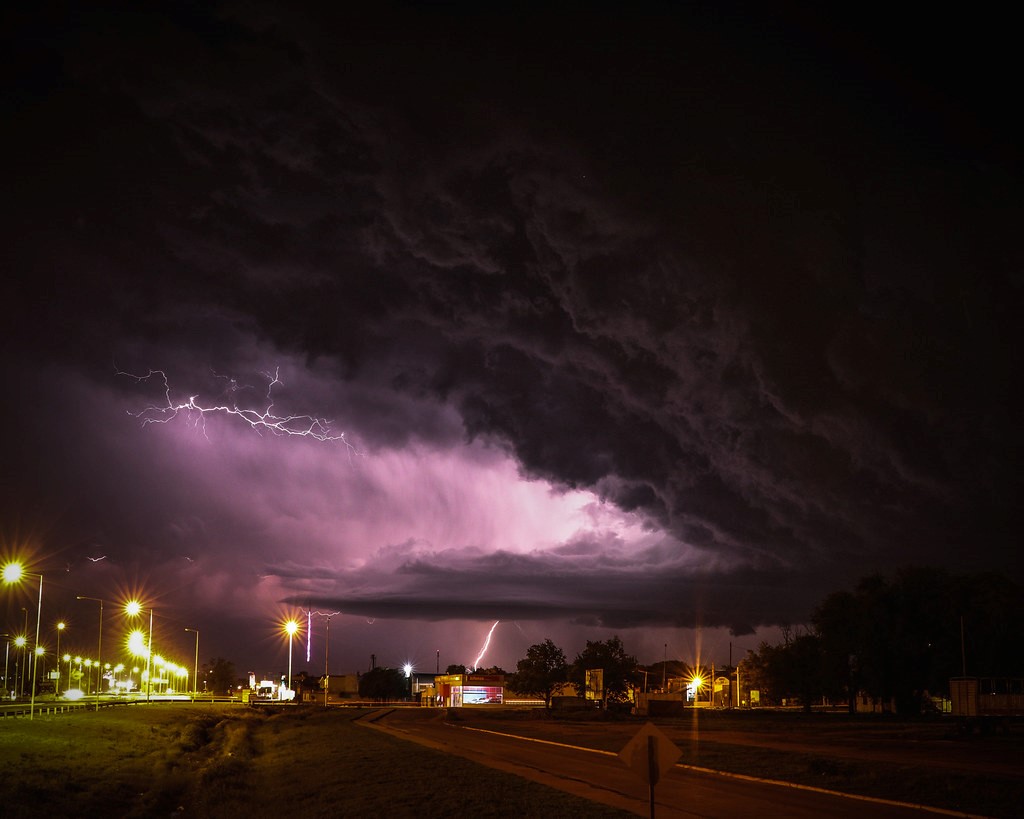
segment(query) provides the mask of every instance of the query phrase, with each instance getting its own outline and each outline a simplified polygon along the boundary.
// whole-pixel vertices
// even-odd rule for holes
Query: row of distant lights
[[[136,629],[129,634],[127,642],[128,651],[134,656],[145,659],[150,652],[146,644],[146,634],[142,629]],[[166,661],[161,655],[154,655],[152,664],[170,675],[181,677],[187,677],[189,673],[188,668]],[[21,580],[27,573],[19,562],[10,562],[3,566],[2,576],[4,584],[12,584]],[[100,665],[99,661],[64,654],[61,659],[69,664],[73,659],[75,664],[89,668]],[[133,600],[124,605],[124,611],[127,616],[134,617],[140,616],[143,610],[142,603]],[[13,645],[19,648],[26,648],[28,636],[20,635],[14,638]],[[125,667],[122,663],[112,668],[109,662],[103,665],[104,671],[123,672]],[[45,647],[36,645],[35,652],[37,658],[45,655]],[[62,622],[57,624],[58,631],[63,631],[66,625]],[[147,672],[143,671],[142,680],[148,679]],[[139,673],[138,667],[132,669],[133,673]]]

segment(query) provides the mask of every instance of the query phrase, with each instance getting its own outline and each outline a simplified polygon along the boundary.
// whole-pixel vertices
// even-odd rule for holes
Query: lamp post
[[[42,574],[26,572],[20,563],[14,562],[6,564],[3,568],[3,579],[5,584],[19,582],[24,576],[38,576],[39,585],[35,645],[38,648],[41,613],[41,607],[43,580]],[[30,720],[34,719],[34,706],[36,687],[36,676],[38,660],[38,654],[33,652],[34,659],[32,677],[32,686],[30,702]]]
[[[6,642],[5,659],[5,668],[3,680],[4,680],[4,692],[5,690],[4,698],[5,700],[9,699],[8,668],[9,659],[10,637],[10,633],[5,633],[0,636],[8,638]]]
[[[151,700],[152,680],[151,676],[152,654],[153,620],[153,610],[151,606],[149,609],[149,625],[148,644],[146,652],[146,700],[148,704]],[[139,616],[143,609],[142,604],[137,601],[129,601],[125,606],[125,612],[128,616],[135,617]]]
[[[292,648],[293,638],[299,627],[297,621],[293,620],[289,620],[284,625],[284,629],[289,638],[289,652],[288,675],[287,682],[289,691],[291,691],[292,675]]]
[[[27,607],[22,607],[21,610],[24,614],[24,624],[22,632],[21,643],[16,643],[22,650],[22,658],[20,666],[20,675],[18,689],[18,699],[24,696],[26,686],[27,654],[28,636],[29,632],[28,617],[29,615]]]
[[[20,698],[24,692],[24,686],[23,679],[26,662],[25,656],[27,644],[27,638],[23,635],[18,635],[14,641],[15,647],[21,649],[21,660],[19,661],[16,654],[16,664],[15,683],[17,687],[14,699]]]
[[[100,690],[102,686],[103,673],[102,658],[102,637],[103,615],[104,600],[97,598],[79,595],[76,599],[81,600],[89,600],[99,603],[99,628],[98,647],[96,664],[98,667],[98,675],[96,697],[96,710],[99,711]]]
[[[197,675],[198,669],[199,637],[199,630],[186,627],[183,631],[195,634],[195,655],[193,679],[192,692],[192,702],[195,702],[196,692],[197,694],[198,677]]]
[[[60,640],[61,632],[65,629],[66,625],[63,621],[56,623],[56,642],[57,646],[56,651],[57,677],[57,681],[55,689],[55,696],[60,696],[61,674],[61,669],[60,662],[61,658],[60,649]]]

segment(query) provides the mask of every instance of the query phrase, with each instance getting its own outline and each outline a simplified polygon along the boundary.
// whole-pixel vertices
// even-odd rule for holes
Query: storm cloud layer
[[[735,15],[527,18],[432,14],[398,6],[371,18],[167,5],[150,9],[58,9],[24,12],[14,27],[6,117],[11,133],[5,328],[4,458],[13,488],[4,501],[8,546],[30,534],[49,561],[109,584],[118,571],[80,564],[99,548],[128,575],[168,579],[179,604],[242,619],[246,601],[338,609],[367,619],[544,621],[607,628],[723,626],[740,635],[766,625],[803,621],[821,596],[865,574],[911,563],[1018,573],[1021,435],[1011,394],[1019,370],[1021,285],[1019,164],[1000,101],[999,57],[969,70],[988,79],[965,94],[966,75],[922,39],[906,45],[860,21]],[[143,426],[145,408],[188,401],[328,419],[351,445],[261,434],[231,414],[186,412]]]

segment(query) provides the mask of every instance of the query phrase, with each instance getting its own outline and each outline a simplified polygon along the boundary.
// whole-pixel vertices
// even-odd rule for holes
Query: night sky
[[[374,15],[281,12],[268,4],[28,4],[4,12],[4,240],[1,548],[44,574],[43,639],[59,616],[70,622],[64,641],[95,640],[95,609],[76,594],[110,601],[109,641],[120,640],[116,602],[138,595],[156,608],[158,646],[188,662],[198,627],[201,659],[228,657],[239,671],[281,671],[288,651],[278,625],[289,614],[342,611],[330,621],[332,672],[412,662],[424,670],[474,661],[493,622],[500,621],[483,662],[513,669],[529,645],[550,637],[572,658],[588,640],[619,635],[640,661],[738,657],[786,624],[802,624],[825,594],[906,565],[936,565],[954,572],[1001,571],[1020,581],[1021,424],[1014,388],[1021,372],[1022,210],[1017,68],[1007,23],[992,17],[908,19],[820,16],[788,4],[770,13],[722,9],[504,16],[454,7],[381,6]],[[241,410],[295,418],[289,429],[324,435],[278,435]],[[29,590],[7,593],[5,631],[19,629]],[[321,673],[326,620],[315,616],[310,672]],[[295,649],[296,669],[305,668],[305,634]]]

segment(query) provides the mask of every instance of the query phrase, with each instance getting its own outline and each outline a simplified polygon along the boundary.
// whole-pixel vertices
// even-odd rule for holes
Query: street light
[[[14,641],[15,647],[22,650],[22,656],[20,664],[16,655],[16,667],[15,682],[18,687],[15,693],[15,699],[20,698],[24,692],[24,684],[23,680],[26,664],[26,657],[27,637],[23,635],[18,635]]]
[[[6,642],[5,658],[4,685],[5,692],[4,697],[5,700],[9,699],[8,670],[10,639],[10,633],[5,633],[0,636],[8,638]]]
[[[147,704],[151,699],[152,682],[151,677],[152,640],[153,632],[153,611],[150,606],[149,613],[149,627],[148,646],[146,652],[146,678],[147,682],[146,691],[146,696]],[[131,617],[136,617],[140,615],[142,611],[142,604],[134,600],[126,603],[124,609],[126,614]]]
[[[66,624],[62,621],[56,624],[56,636],[57,646],[56,651],[57,673],[57,683],[55,689],[55,695],[60,696],[61,674],[61,670],[60,661],[61,657],[60,650],[60,640],[61,632],[66,628]]]
[[[99,627],[98,650],[97,654],[98,676],[96,696],[96,709],[98,712],[99,706],[100,690],[102,686],[103,672],[102,661],[102,633],[104,600],[97,598],[79,595],[76,599],[81,600],[89,600],[99,603]]]
[[[197,691],[198,679],[197,675],[198,667],[199,639],[199,631],[200,630],[186,627],[184,632],[190,632],[195,634],[195,657],[192,692],[192,702],[194,702]]]
[[[43,576],[39,574],[26,572],[21,564],[17,562],[12,562],[4,565],[2,574],[4,583],[9,584],[19,582],[24,576],[37,576],[39,580],[39,586],[37,616],[35,644],[38,648],[41,613],[41,605],[43,581]],[[34,706],[36,687],[36,678],[38,655],[34,654],[31,697],[30,702],[30,720],[34,719]]]
[[[284,629],[289,638],[289,652],[288,675],[287,684],[288,682],[288,690],[291,691],[292,677],[292,648],[293,638],[299,627],[298,622],[293,619],[288,621],[284,625]]]

